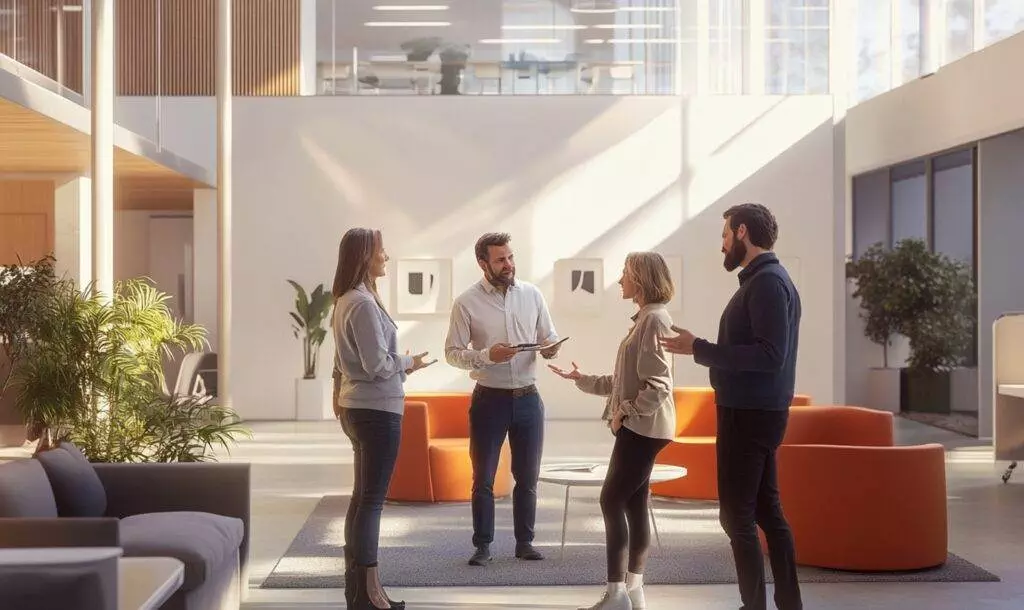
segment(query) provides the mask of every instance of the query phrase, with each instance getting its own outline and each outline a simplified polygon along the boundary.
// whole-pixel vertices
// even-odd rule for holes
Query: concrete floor
[[[1002,577],[1000,583],[876,583],[804,584],[803,589],[806,608],[854,609],[883,608],[942,610],[1024,608],[1024,470],[1005,486],[999,477],[1006,465],[994,463],[990,446],[927,425],[896,418],[898,443],[940,442],[947,447],[950,535],[950,550]],[[323,494],[348,493],[351,483],[351,452],[336,422],[261,422],[252,424],[254,438],[242,442],[221,461],[250,461],[253,465],[252,589],[244,608],[266,610],[344,608],[342,590],[264,590],[257,587],[273,568]],[[574,608],[596,602],[602,587],[554,587],[427,589],[391,589],[392,598],[406,600],[411,608],[426,610],[466,608],[515,610],[529,608]],[[599,422],[549,421],[546,436],[545,461],[608,458],[612,438]],[[740,605],[735,585],[648,586],[647,595],[649,609],[669,608],[734,609]],[[542,489],[541,502],[561,503],[561,495],[554,489]]]

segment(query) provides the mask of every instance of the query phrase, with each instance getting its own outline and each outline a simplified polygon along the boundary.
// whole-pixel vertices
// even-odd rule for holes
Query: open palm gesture
[[[578,380],[583,376],[575,362],[572,362],[572,370],[568,371],[561,369],[554,365],[548,365],[548,368],[561,377],[574,381]]]

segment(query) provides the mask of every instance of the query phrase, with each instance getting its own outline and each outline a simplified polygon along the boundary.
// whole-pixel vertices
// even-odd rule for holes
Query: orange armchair
[[[717,412],[714,391],[711,387],[676,387],[674,393],[676,412],[676,434],[674,440],[661,451],[657,463],[681,466],[687,468],[687,476],[667,482],[651,485],[653,496],[687,499],[718,500],[716,447],[717,429]],[[792,405],[810,405],[810,396],[797,394],[793,399]]]
[[[469,411],[471,395],[467,393],[417,393],[407,395],[402,427],[402,436],[395,468],[387,495],[387,500],[411,502],[464,502],[471,500],[472,486],[472,464],[469,451]],[[511,491],[511,459],[507,441],[503,446],[494,485],[494,497],[507,496]]]
[[[797,562],[803,565],[859,571],[889,571],[921,569],[940,565],[946,561],[948,536],[944,450],[941,445],[893,446],[892,414],[858,407],[828,406],[791,409],[786,438],[778,453],[779,486],[782,505],[795,540]]]

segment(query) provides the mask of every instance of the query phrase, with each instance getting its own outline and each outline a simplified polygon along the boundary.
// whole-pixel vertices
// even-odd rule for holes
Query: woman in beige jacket
[[[673,297],[674,288],[666,263],[658,253],[640,252],[627,255],[620,283],[623,298],[633,300],[640,308],[633,317],[634,325],[619,346],[613,374],[600,376],[582,374],[574,363],[571,372],[548,365],[554,372],[574,382],[583,392],[608,397],[603,417],[616,437],[600,499],[606,531],[608,586],[605,596],[589,610],[625,610],[645,608],[642,579],[647,552],[650,545],[650,525],[648,520],[649,480],[657,455],[671,440],[675,432],[675,410],[671,359],[659,343],[659,337],[673,334],[672,323],[665,304]]]

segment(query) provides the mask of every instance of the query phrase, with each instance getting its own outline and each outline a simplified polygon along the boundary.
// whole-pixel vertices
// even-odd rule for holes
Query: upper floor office
[[[852,105],[922,76],[1024,28],[1024,3],[1020,0],[419,0],[390,4],[385,0],[246,0],[234,4],[234,82],[236,95],[281,96],[316,95],[769,95],[842,94]],[[122,96],[213,96],[215,72],[215,0],[118,0],[115,4],[117,93]],[[57,91],[81,102],[88,87],[90,0],[0,0],[0,56],[17,63],[24,76],[46,79]]]

